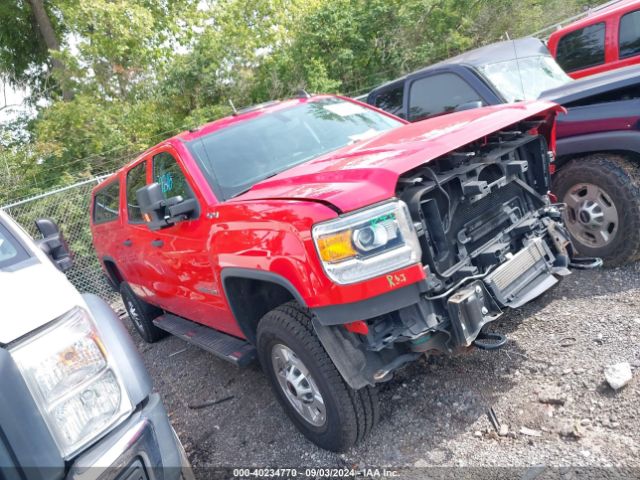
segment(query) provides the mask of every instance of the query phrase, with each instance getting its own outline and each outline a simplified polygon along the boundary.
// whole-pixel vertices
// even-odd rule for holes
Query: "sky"
[[[26,108],[22,105],[27,92],[23,90],[17,90],[7,83],[0,83],[0,108],[5,107],[5,95],[6,97],[6,105],[20,105],[17,107],[11,107],[0,110],[0,123],[4,123],[16,118],[17,114],[26,110]]]

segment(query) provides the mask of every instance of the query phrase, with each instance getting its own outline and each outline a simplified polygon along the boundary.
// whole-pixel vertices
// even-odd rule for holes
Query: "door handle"
[[[153,240],[152,242],[151,240],[151,245],[158,248],[162,247],[164,245],[164,241],[162,240]]]
[[[129,247],[130,247],[134,244],[133,243],[131,239],[126,239],[128,240],[123,241],[123,245]]]

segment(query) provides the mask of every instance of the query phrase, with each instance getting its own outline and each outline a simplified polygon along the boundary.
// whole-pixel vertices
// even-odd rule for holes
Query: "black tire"
[[[606,223],[613,234],[605,245],[590,244],[587,230],[575,208],[568,208],[565,212],[565,223],[570,233],[575,247],[581,256],[594,257],[601,257],[607,267],[619,266],[640,258],[640,167],[623,156],[611,154],[595,154],[571,160],[553,176],[552,189],[561,203],[566,200],[568,192],[579,192],[581,184],[591,184],[604,191],[603,204],[612,202],[617,212],[617,222]],[[602,231],[607,231],[605,226]]]
[[[132,323],[135,329],[146,342],[153,343],[166,336],[166,332],[160,329],[153,324],[153,320],[161,314],[162,310],[145,302],[137,297],[137,296],[126,282],[120,283],[120,292],[125,308]]]
[[[311,313],[293,301],[276,308],[265,315],[258,325],[257,338],[258,355],[276,396],[295,426],[310,440],[321,448],[336,452],[345,451],[366,437],[377,423],[379,416],[379,407],[376,389],[372,387],[355,390],[349,387],[337,370],[315,334],[311,321]],[[294,407],[288,399],[278,381],[272,358],[272,352],[277,345],[283,345],[294,352],[308,370],[324,401],[326,412],[324,424],[320,426],[315,426],[304,418]]]

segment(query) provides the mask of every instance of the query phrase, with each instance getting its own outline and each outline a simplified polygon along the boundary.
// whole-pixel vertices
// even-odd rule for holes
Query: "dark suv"
[[[566,203],[565,220],[577,248],[584,255],[603,257],[609,266],[619,265],[640,258],[640,198],[638,162],[640,158],[640,66],[633,66],[574,81],[564,73],[540,40],[530,38],[501,42],[474,50],[415,72],[376,88],[367,95],[367,102],[413,122],[465,109],[539,98],[559,103],[567,109],[567,113],[559,115],[556,133],[557,143],[552,190],[561,202]]]

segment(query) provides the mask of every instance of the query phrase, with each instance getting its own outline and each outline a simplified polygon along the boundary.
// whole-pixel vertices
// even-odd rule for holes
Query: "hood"
[[[540,99],[555,102],[563,105],[614,90],[634,85],[640,84],[640,65],[633,65],[627,67],[600,73],[569,82],[564,85],[545,91],[540,95]]]
[[[29,333],[66,313],[74,307],[84,305],[82,298],[75,288],[71,285],[64,275],[60,272],[48,261],[41,261],[19,269],[15,271],[0,271],[0,292],[2,292],[2,312],[0,318],[0,344],[7,344]]]
[[[309,199],[331,204],[343,212],[350,211],[394,197],[398,179],[404,173],[474,141],[530,117],[540,117],[551,121],[560,107],[553,103],[536,101],[489,107],[453,113],[402,126],[351,146],[344,147],[287,170],[267,180],[258,183],[249,191],[232,200],[236,202],[264,199]]]

